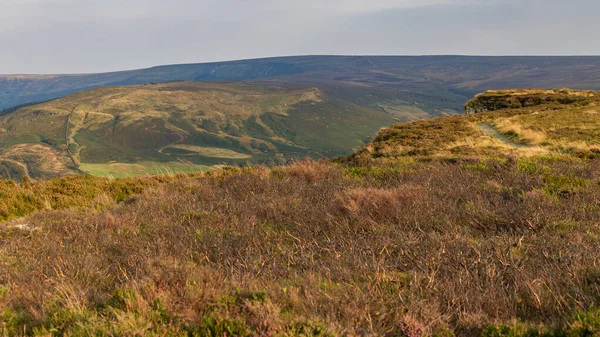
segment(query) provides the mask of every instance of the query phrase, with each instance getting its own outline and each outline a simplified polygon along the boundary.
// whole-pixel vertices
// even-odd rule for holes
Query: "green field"
[[[96,176],[116,178],[145,176],[162,175],[170,175],[182,173],[192,173],[205,171],[214,167],[176,162],[169,162],[165,163],[157,162],[139,162],[134,164],[118,163],[94,164],[81,164],[80,169],[84,172]]]

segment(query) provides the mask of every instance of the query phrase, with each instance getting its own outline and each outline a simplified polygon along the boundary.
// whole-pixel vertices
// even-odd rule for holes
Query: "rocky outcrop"
[[[551,103],[568,104],[572,104],[586,101],[587,98],[595,94],[591,91],[575,91],[568,89],[557,89],[553,90],[535,89],[529,90],[490,90],[476,96],[465,104],[465,111],[467,114],[480,113],[505,109],[514,109],[534,106]]]

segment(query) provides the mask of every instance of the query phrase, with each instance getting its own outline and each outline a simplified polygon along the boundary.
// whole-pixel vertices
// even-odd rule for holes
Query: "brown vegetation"
[[[326,163],[301,162],[288,167],[214,171],[201,177],[183,177],[150,189],[120,205],[99,212],[58,211],[38,213],[27,219],[29,230],[7,227],[2,230],[0,277],[2,285],[1,311],[5,335],[52,333],[56,335],[262,335],[329,334],[415,336],[440,332],[477,336],[488,324],[521,321],[533,326],[558,324],[578,312],[600,304],[598,276],[600,220],[600,169],[597,161],[507,160],[452,164],[436,162],[398,169],[388,166],[340,168]]]

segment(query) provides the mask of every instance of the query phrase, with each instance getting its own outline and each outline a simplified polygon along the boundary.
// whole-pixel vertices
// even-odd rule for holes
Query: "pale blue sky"
[[[330,54],[393,55],[453,54],[480,55],[600,55],[600,20],[596,19],[600,11],[600,0],[285,0],[0,0],[0,73],[73,73],[133,69],[165,64],[203,62],[286,55]]]

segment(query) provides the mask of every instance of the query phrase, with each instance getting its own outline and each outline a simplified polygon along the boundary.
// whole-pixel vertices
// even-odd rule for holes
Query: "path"
[[[481,123],[476,125],[484,134],[501,142],[506,145],[511,147],[520,148],[526,147],[526,145],[517,143],[505,135],[499,132],[495,126],[489,123]]]
[[[65,135],[67,152],[71,160],[76,167],[79,167],[71,151],[69,146],[71,142],[70,125],[71,118],[75,111],[75,109],[79,106],[77,105],[75,106],[74,106],[71,112],[67,117],[65,132]]]
[[[68,115],[66,123],[66,129],[65,133],[66,145],[67,153],[69,157],[73,163],[75,167],[77,172],[81,174],[88,174],[88,173],[80,169],[80,164],[76,160],[69,146],[72,139],[74,144],[78,144],[74,141],[74,135],[71,135],[70,125],[71,121],[71,116],[75,113],[75,109],[80,105],[75,105],[77,106],[74,106],[70,114]],[[76,133],[77,131],[77,127],[75,132]]]
[[[162,147],[157,150],[159,153],[171,156],[170,154],[163,153],[164,149],[165,149],[174,145],[181,143],[186,140],[186,137],[178,132],[172,132],[172,133],[155,130],[157,128],[156,124],[152,121],[152,127],[145,128],[144,131],[148,131],[167,135],[176,134],[180,139],[172,143]]]

